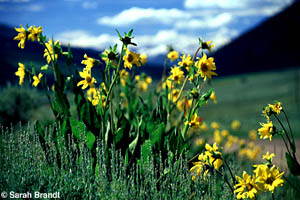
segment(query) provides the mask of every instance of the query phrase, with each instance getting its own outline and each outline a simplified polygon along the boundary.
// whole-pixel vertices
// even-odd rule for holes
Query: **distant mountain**
[[[254,72],[266,70],[281,69],[292,67],[300,66],[300,1],[296,1],[295,3],[281,12],[274,16],[269,18],[265,21],[253,29],[242,35],[230,43],[216,51],[213,55],[215,59],[217,67],[217,72],[221,75],[225,75],[250,72]]]

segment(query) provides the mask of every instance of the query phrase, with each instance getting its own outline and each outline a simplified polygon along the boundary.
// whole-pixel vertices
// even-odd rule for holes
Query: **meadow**
[[[26,43],[37,42],[43,47],[45,60],[41,67],[20,63],[16,75],[20,86],[7,86],[2,92],[6,98],[2,98],[1,121],[3,125],[0,137],[0,159],[1,165],[0,184],[1,198],[23,198],[35,192],[41,193],[50,200],[50,193],[57,193],[61,199],[261,199],[296,199],[300,195],[299,180],[300,171],[298,146],[299,130],[299,69],[293,68],[286,70],[216,78],[216,66],[223,66],[214,62],[214,58],[208,56],[214,46],[212,42],[199,39],[199,46],[194,55],[183,54],[170,47],[165,58],[165,72],[160,80],[154,80],[145,73],[135,74],[135,69],[143,66],[147,61],[147,55],[134,52],[134,44],[133,30],[121,34],[117,31],[116,38],[122,42],[122,47],[112,46],[100,53],[98,58],[92,58],[86,54],[82,55],[81,69],[72,67],[73,56],[70,46],[64,50],[58,41],[48,39],[43,33],[42,27],[30,26],[16,28],[19,48],[26,50]],[[100,68],[101,80],[94,75],[96,69],[100,64],[100,59],[106,63]],[[265,149],[266,144],[280,145],[280,154],[271,148]],[[65,61],[66,70],[61,69],[60,61]],[[50,78],[44,74],[50,74],[54,83],[49,82]],[[20,196],[12,196],[15,192]]]

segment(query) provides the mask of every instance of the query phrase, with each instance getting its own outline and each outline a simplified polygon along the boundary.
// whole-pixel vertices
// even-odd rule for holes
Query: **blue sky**
[[[49,37],[53,36],[56,39],[65,44],[69,43],[73,46],[85,47],[89,47],[97,49],[103,49],[115,43],[119,43],[115,29],[117,29],[122,33],[134,28],[134,41],[139,45],[134,50],[142,53],[146,53],[151,56],[166,52],[166,45],[171,44],[176,50],[186,53],[192,53],[197,46],[199,36],[206,40],[211,40],[216,44],[216,49],[229,42],[236,37],[250,29],[269,17],[279,12],[283,9],[291,4],[294,0],[184,0],[182,1],[176,0],[85,0],[0,0],[0,23],[12,26],[18,26],[24,24],[42,26],[45,34]]]

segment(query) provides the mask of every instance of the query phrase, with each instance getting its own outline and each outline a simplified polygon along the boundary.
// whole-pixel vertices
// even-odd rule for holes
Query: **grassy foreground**
[[[47,130],[47,143],[51,146],[52,164],[48,165],[37,135],[29,124],[27,128],[13,129],[2,130],[0,142],[0,191],[20,193],[32,193],[36,191],[43,193],[53,193],[58,192],[60,199],[236,199],[231,194],[230,190],[219,175],[216,173],[207,175],[205,181],[201,179],[194,181],[191,178],[188,162],[184,156],[180,157],[170,154],[167,160],[163,160],[159,155],[153,155],[142,165],[135,165],[131,168],[126,170],[126,166],[124,160],[118,151],[111,150],[111,163],[106,163],[103,148],[99,141],[97,148],[97,161],[100,167],[95,175],[90,170],[89,166],[92,158],[86,146],[82,145],[77,149],[75,144],[69,146],[79,151],[82,156],[80,161],[76,160],[79,164],[72,163],[71,155],[69,154],[70,150],[65,149],[61,151],[62,169],[58,167],[55,159],[57,156],[53,141],[50,133],[59,129],[59,127],[49,127]],[[251,168],[250,161],[235,161],[235,155],[227,155],[227,159],[230,166],[236,174],[241,174],[243,170],[247,170]],[[299,195],[289,184],[285,184],[281,187],[276,189],[276,199],[296,199]],[[259,195],[259,199],[271,199],[270,192]],[[299,179],[288,176],[288,178],[295,186],[300,183]],[[154,156],[155,158],[161,162],[154,162]],[[224,176],[230,176],[228,172]]]

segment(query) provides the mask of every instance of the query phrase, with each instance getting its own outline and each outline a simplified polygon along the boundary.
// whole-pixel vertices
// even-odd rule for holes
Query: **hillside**
[[[255,72],[274,69],[281,69],[291,67],[300,66],[300,55],[299,57],[300,49],[300,12],[299,14],[300,6],[300,1],[296,1],[294,4],[278,14],[268,19],[253,29],[242,35],[230,43],[220,49],[213,55],[217,64],[217,72],[221,75],[238,74],[240,73]]]

